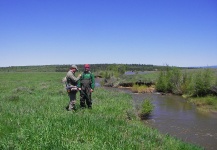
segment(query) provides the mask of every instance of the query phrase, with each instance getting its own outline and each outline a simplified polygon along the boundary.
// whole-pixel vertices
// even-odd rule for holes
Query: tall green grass
[[[45,149],[60,150],[64,149],[68,150],[72,149],[115,149],[113,150],[122,149],[172,149],[170,150],[179,149],[202,149],[194,145],[188,144],[167,135],[160,134],[157,130],[147,127],[135,116],[134,109],[132,105],[132,99],[130,95],[124,93],[107,91],[102,88],[96,88],[93,94],[93,109],[79,109],[75,112],[66,111],[65,107],[68,103],[68,96],[60,80],[64,77],[65,73],[0,73],[0,117],[0,149],[6,150],[9,149]],[[76,98],[79,99],[79,93]]]

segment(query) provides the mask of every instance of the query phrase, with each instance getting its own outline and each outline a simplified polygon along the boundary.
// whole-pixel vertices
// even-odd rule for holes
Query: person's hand
[[[93,92],[95,90],[91,89],[90,88],[90,92]]]
[[[78,88],[79,91],[81,91],[81,88]]]

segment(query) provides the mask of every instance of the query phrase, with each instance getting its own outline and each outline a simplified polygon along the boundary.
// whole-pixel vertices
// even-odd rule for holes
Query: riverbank
[[[207,96],[203,97],[191,97],[187,98],[189,102],[190,102],[196,105],[199,110],[202,111],[209,112],[217,114],[217,97],[215,96]]]
[[[193,103],[198,109],[198,110],[212,113],[216,113],[217,115],[217,96],[210,95],[202,97],[192,97],[185,95],[180,95],[184,98],[189,102]],[[127,88],[131,90],[133,94],[134,93],[152,93],[157,92],[155,86],[153,85],[149,86],[141,85],[143,86],[136,85],[131,86],[133,87],[124,87],[120,86],[117,88]],[[160,94],[165,95],[170,95],[173,93],[165,93],[161,92]]]
[[[187,143],[167,135],[163,135],[156,130],[146,126],[139,120],[135,114],[135,111],[132,105],[132,97],[128,94],[121,92],[113,92],[105,90],[102,88],[96,88],[92,96],[93,100],[93,109],[79,109],[74,112],[65,111],[65,107],[68,103],[68,98],[67,93],[60,81],[64,77],[65,73],[6,73],[4,74],[0,74],[1,89],[0,98],[0,123],[1,121],[0,128],[0,149],[85,149],[152,149],[191,150],[202,149],[201,147]],[[76,98],[79,99],[79,93]],[[80,103],[76,103],[77,107]]]
[[[216,148],[217,132],[216,128],[217,124],[217,116],[214,114],[206,112],[198,111],[195,105],[186,101],[187,100],[179,96],[170,94],[150,93],[134,93],[128,88],[107,88],[105,89],[124,92],[128,93],[132,95],[133,105],[136,109],[141,108],[142,104],[144,100],[149,99],[154,106],[154,109],[148,119],[143,121],[145,124],[160,131],[160,132],[164,134],[171,135],[176,138],[181,139],[187,142],[198,144],[202,146],[207,150],[215,150]]]

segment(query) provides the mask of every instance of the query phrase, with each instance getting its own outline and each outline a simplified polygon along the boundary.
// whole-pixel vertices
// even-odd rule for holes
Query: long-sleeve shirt
[[[89,79],[91,83],[90,84],[91,89],[94,89],[95,87],[95,79],[94,74],[93,74],[89,71],[87,72],[83,72],[83,73],[79,81],[78,80],[78,85],[79,89],[82,85],[82,82],[81,84],[82,80],[88,80]]]
[[[75,77],[75,73],[70,70],[67,72],[66,78],[67,80],[67,84],[70,85],[76,86],[78,81],[79,81],[80,77]]]

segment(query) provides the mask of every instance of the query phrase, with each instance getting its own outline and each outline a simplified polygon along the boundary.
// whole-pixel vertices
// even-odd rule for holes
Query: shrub
[[[159,78],[158,78],[156,86],[156,90],[160,92],[170,92],[176,94],[182,95],[183,94],[191,96],[205,96],[212,93],[215,93],[216,86],[215,85],[214,76],[214,72],[210,69],[203,69],[202,71],[198,71],[193,73],[189,73],[189,72],[182,73],[180,69],[175,67],[168,67],[166,71],[162,72],[160,72]]]
[[[180,69],[176,68],[172,68],[170,72],[171,72],[168,81],[169,79],[170,88],[172,89],[168,89],[173,92],[171,93],[178,94],[182,94],[182,91],[181,86],[183,83],[183,76]]]
[[[210,93],[210,91],[212,86],[213,80],[213,73],[210,69],[206,69],[204,70],[203,70],[199,72],[196,73],[194,80],[194,94],[192,95],[197,96],[204,96]]]
[[[157,81],[156,88],[157,91],[162,92],[167,92],[167,83],[168,83],[166,79],[166,73],[162,71],[161,70],[159,77]]]
[[[193,79],[192,73],[188,73],[186,71],[183,75],[183,82],[181,87],[182,91],[182,93],[190,96],[193,95],[194,92],[194,88]]]
[[[180,69],[173,67],[168,67],[166,71],[161,71],[159,77],[157,81],[156,87],[157,91],[162,92],[171,92],[175,94],[182,94],[181,86],[182,84],[183,79],[182,78],[182,74],[180,70]]]
[[[151,100],[146,99],[142,102],[140,116],[142,119],[147,119],[153,110],[154,109],[154,105],[149,101]]]

